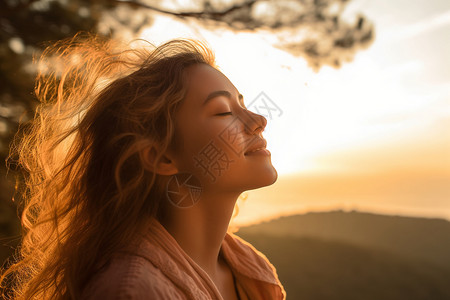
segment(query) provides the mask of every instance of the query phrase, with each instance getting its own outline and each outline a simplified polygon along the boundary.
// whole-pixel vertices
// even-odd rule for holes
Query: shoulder
[[[240,277],[241,282],[246,286],[248,292],[252,293],[252,295],[264,295],[264,299],[286,299],[286,293],[283,286],[280,281],[275,267],[262,252],[258,251],[254,246],[240,237],[231,233],[227,233],[222,248],[225,256],[230,266],[236,271],[247,278],[244,281],[243,277]]]
[[[97,274],[92,278],[84,290],[82,299],[109,299],[113,300],[130,299],[136,300],[145,299],[163,299],[167,298],[174,299],[184,299],[177,290],[176,286],[156,267],[150,261],[143,257],[129,254],[116,256]]]
[[[258,250],[250,243],[239,236],[232,233],[227,233],[225,240],[228,250],[241,258],[246,258],[251,261],[259,264],[263,267],[270,267],[271,270],[273,268],[268,259],[263,253]]]
[[[251,244],[240,237],[232,233],[227,233],[224,242],[224,250],[229,259],[241,272],[248,273],[258,272],[260,274],[264,274],[265,279],[271,281],[276,281],[274,277],[277,277],[275,267],[271,264],[269,260],[263,253],[258,250]],[[244,272],[246,268],[248,271]]]

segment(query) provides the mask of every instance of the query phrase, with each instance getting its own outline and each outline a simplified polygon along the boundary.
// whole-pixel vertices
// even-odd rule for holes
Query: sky
[[[334,209],[357,210],[386,214],[445,218],[450,219],[450,2],[446,0],[417,1],[395,0],[352,0],[343,15],[349,18],[359,11],[375,24],[375,41],[368,49],[359,51],[352,62],[344,64],[340,69],[325,67],[316,73],[308,67],[305,60],[273,47],[270,36],[260,33],[235,33],[225,29],[207,30],[193,20],[183,23],[167,16],[156,16],[153,24],[141,33],[141,37],[158,44],[175,37],[191,37],[203,39],[214,49],[219,67],[244,96],[247,106],[264,97],[277,107],[277,113],[267,117],[268,123],[264,135],[272,155],[272,162],[279,175],[277,182],[270,186],[246,192],[248,199],[239,204],[239,214],[232,222],[242,225],[282,215]]]

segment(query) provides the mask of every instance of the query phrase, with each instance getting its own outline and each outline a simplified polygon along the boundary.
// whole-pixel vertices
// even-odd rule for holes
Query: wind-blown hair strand
[[[146,149],[158,149],[155,164],[166,149],[179,149],[183,141],[176,135],[174,115],[186,95],[185,79],[187,67],[194,64],[206,64],[216,68],[213,54],[205,44],[193,40],[179,39],[170,41],[158,47],[148,44],[126,50],[117,42],[88,34],[78,34],[73,38],[57,42],[47,48],[40,59],[35,91],[40,103],[33,118],[12,150],[10,157],[17,157],[17,164],[26,171],[23,197],[25,202],[22,217],[24,236],[16,261],[3,272],[1,280],[3,286],[13,281],[11,299],[78,299],[82,290],[90,279],[111,256],[132,241],[134,235],[142,229],[148,217],[162,214],[163,178],[151,170],[147,170],[142,163],[142,152]]]

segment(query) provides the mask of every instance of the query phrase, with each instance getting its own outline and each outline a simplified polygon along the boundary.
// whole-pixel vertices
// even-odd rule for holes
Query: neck
[[[200,199],[195,205],[189,208],[181,209],[167,204],[166,217],[160,222],[175,239],[183,250],[207,273],[213,278],[217,275],[219,264],[219,254],[223,240],[226,234],[236,201],[240,193],[232,193],[228,194],[222,193],[206,193],[203,191]]]

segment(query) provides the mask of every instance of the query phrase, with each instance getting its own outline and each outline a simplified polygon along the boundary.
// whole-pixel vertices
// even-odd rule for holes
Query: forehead
[[[206,64],[196,64],[186,69],[187,75],[187,89],[186,100],[196,107],[200,106],[209,94],[214,91],[223,90],[230,92],[232,95],[237,97],[238,91],[228,78],[222,73],[216,69]]]

